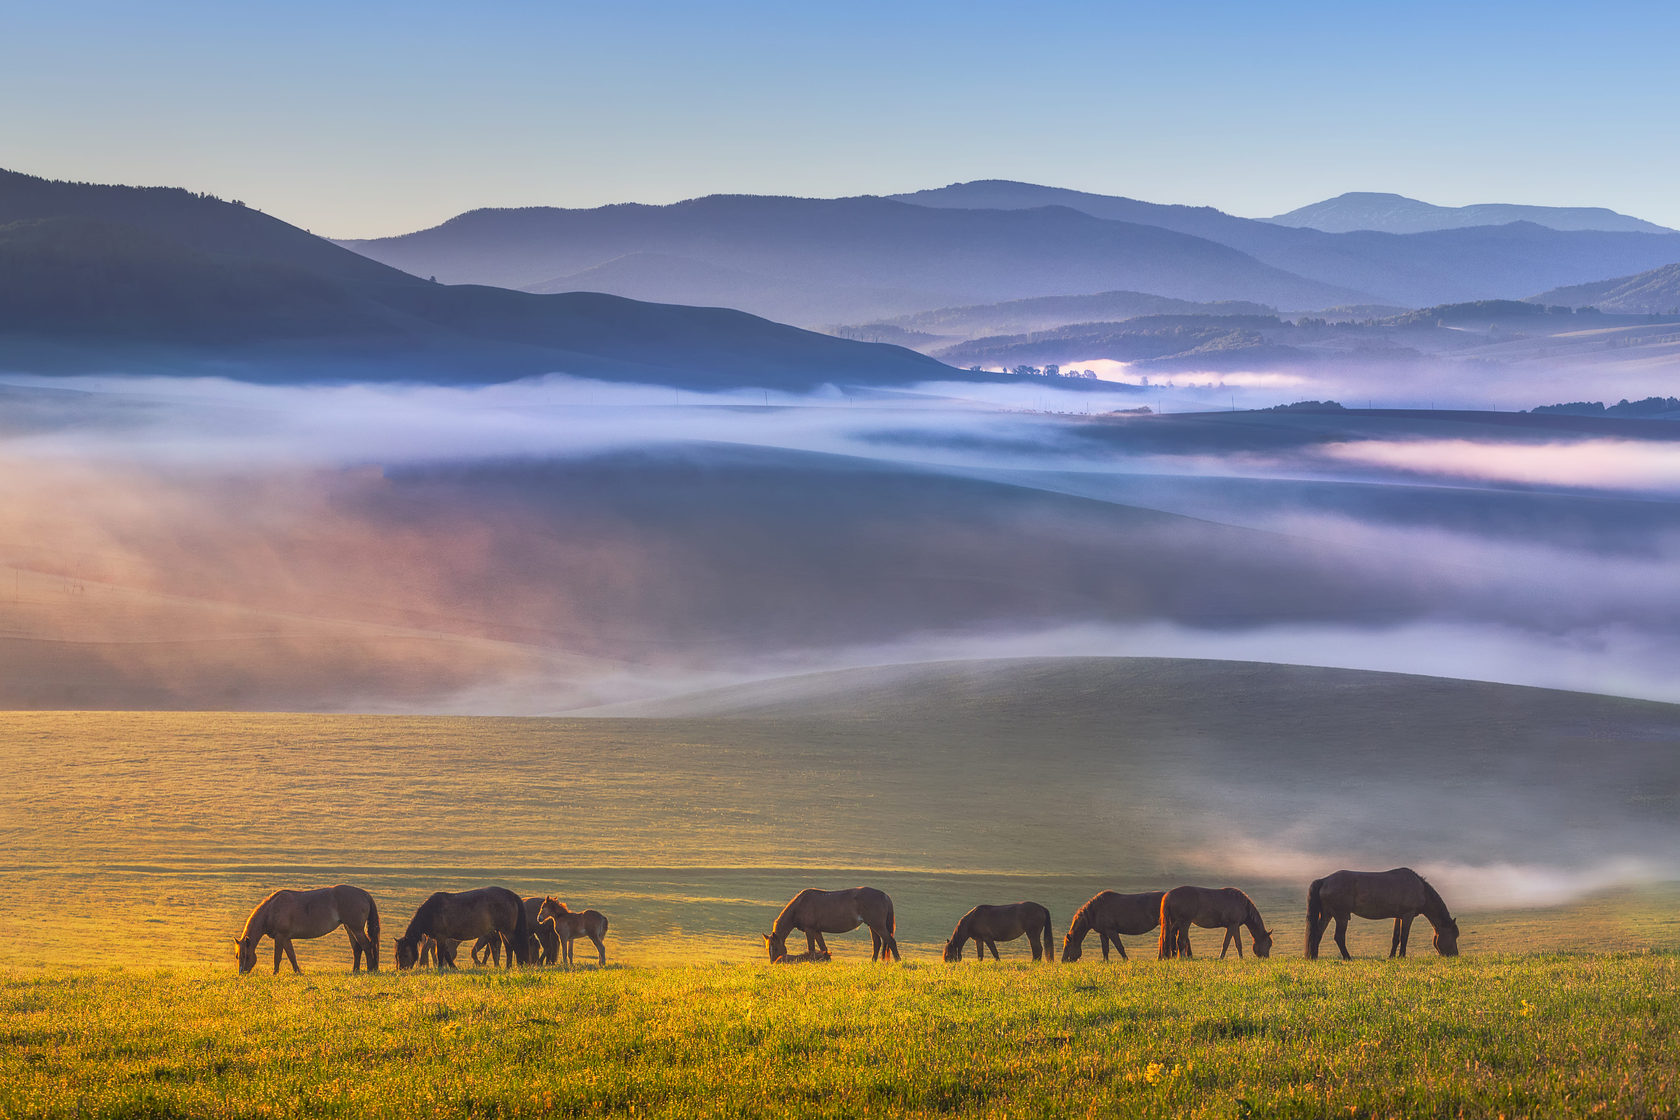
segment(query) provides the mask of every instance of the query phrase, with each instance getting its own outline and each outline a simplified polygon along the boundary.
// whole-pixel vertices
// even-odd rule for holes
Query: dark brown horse
[[[353,886],[339,885],[311,890],[278,889],[256,906],[248,918],[242,933],[236,940],[239,973],[246,974],[256,966],[256,946],[264,935],[273,939],[274,973],[278,972],[283,954],[296,972],[301,972],[291,941],[321,937],[342,926],[347,932],[353,952],[353,971],[359,971],[365,955],[369,972],[378,970],[379,914],[373,899],[366,891]]]
[[[966,944],[970,939],[975,942],[977,959],[983,960],[988,948],[995,960],[1000,960],[995,942],[1013,940],[1025,935],[1029,940],[1034,961],[1044,958],[1053,963],[1056,958],[1048,908],[1036,902],[1024,901],[1005,905],[978,905],[965,914],[958,922],[944,948],[944,961],[949,962],[961,961]]]
[[[1259,911],[1245,893],[1235,888],[1208,888],[1193,886],[1179,886],[1165,893],[1162,898],[1159,920],[1161,929],[1158,947],[1159,959],[1193,956],[1188,933],[1192,925],[1208,928],[1225,928],[1226,934],[1220,956],[1224,958],[1231,945],[1235,943],[1240,959],[1243,954],[1239,931],[1246,925],[1250,932],[1256,957],[1267,958],[1273,941],[1271,932],[1265,928]]]
[[[539,911],[544,900],[544,896],[531,896],[523,899],[527,914],[527,920],[532,932],[532,940],[528,947],[530,961],[554,964],[559,955],[559,945],[552,929],[541,924],[539,918]],[[481,965],[488,961],[499,967],[501,963],[502,938],[498,935],[482,937],[474,944],[471,953],[474,964]]]
[[[420,940],[419,956],[417,966],[422,968],[428,965],[441,969],[446,966],[455,969],[456,954],[460,943],[452,939],[445,939],[442,943],[430,936],[422,936]]]
[[[587,937],[597,949],[599,965],[606,966],[604,940],[608,927],[608,920],[601,912],[591,909],[572,911],[558,899],[551,896],[541,900],[538,912],[538,925],[558,944],[562,962],[571,966],[574,962],[574,942],[580,936]],[[550,957],[548,963],[555,963]]]
[[[510,950],[506,965],[529,963],[529,944],[531,931],[523,901],[511,891],[501,887],[485,887],[458,893],[435,892],[417,910],[404,935],[395,941],[398,969],[410,969],[418,962],[421,937],[430,936],[445,944],[449,941],[473,941],[488,935],[501,935]],[[455,968],[452,950],[439,955],[439,968]]]
[[[772,961],[787,954],[786,938],[796,930],[805,933],[808,950],[828,950],[821,934],[849,932],[862,924],[870,928],[872,939],[872,960],[885,959],[902,960],[895,938],[895,921],[892,901],[886,893],[870,886],[836,891],[825,891],[808,888],[798,893],[777,916],[771,932],[763,935]]]
[[[1350,915],[1373,920],[1394,918],[1390,957],[1405,956],[1410,926],[1415,917],[1422,913],[1434,928],[1433,944],[1441,956],[1457,956],[1458,926],[1438,893],[1423,877],[1407,867],[1380,872],[1337,871],[1310,884],[1307,909],[1306,957],[1316,960],[1322,937],[1332,918],[1336,926],[1334,938],[1343,959],[1351,959],[1344,941]]]
[[[1122,894],[1105,890],[1088,901],[1074,916],[1064,940],[1062,958],[1065,963],[1081,960],[1083,941],[1088,931],[1095,931],[1099,935],[1103,959],[1108,961],[1110,943],[1118,951],[1122,960],[1128,959],[1124,944],[1119,940],[1122,935],[1138,936],[1156,930],[1160,920],[1160,905],[1164,892],[1156,891],[1133,894]]]

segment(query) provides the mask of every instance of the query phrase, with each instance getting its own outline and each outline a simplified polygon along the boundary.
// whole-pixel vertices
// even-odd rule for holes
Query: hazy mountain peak
[[[1556,207],[1510,204],[1481,204],[1459,207],[1445,207],[1387,192],[1350,192],[1267,219],[1279,225],[1338,233],[1362,230],[1395,233],[1412,233],[1506,224],[1523,220],[1553,230],[1664,233],[1672,230],[1602,207]]]

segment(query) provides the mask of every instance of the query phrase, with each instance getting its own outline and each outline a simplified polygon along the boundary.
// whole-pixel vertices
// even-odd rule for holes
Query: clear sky
[[[716,192],[834,195],[896,192],[976,178],[1011,178],[1264,216],[1349,190],[1390,190],[1450,206],[1483,201],[1606,206],[1680,228],[1680,3],[1203,2],[1199,4],[958,0],[525,2],[0,0],[0,166],[51,177],[184,186],[238,199],[328,236],[376,236],[425,227],[473,206],[668,201]]]

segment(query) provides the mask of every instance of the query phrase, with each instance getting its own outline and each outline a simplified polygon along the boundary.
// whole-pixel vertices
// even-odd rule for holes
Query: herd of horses
[[[605,937],[609,921],[596,910],[573,911],[552,895],[524,898],[505,888],[492,886],[460,892],[435,892],[420,905],[404,934],[393,943],[398,967],[404,970],[430,963],[439,970],[455,969],[458,945],[471,940],[474,964],[488,957],[498,964],[574,963],[574,941],[584,936],[597,948],[599,964],[606,965]],[[360,971],[365,958],[369,971],[377,971],[380,922],[378,908],[369,892],[355,886],[341,885],[310,890],[281,889],[272,893],[254,908],[236,942],[240,973],[250,972],[257,963],[257,944],[265,936],[273,940],[274,972],[279,972],[283,956],[300,973],[292,941],[321,937],[341,927],[347,931],[353,951],[353,971]]]
[[[604,966],[607,919],[595,910],[572,911],[552,895],[524,898],[500,886],[457,892],[435,892],[417,909],[404,934],[395,940],[395,957],[400,970],[430,963],[438,969],[454,969],[458,945],[471,940],[474,964],[573,963],[573,943],[581,936],[592,941]],[[1112,947],[1127,960],[1123,937],[1158,932],[1159,958],[1191,958],[1191,928],[1223,929],[1222,959],[1232,946],[1243,956],[1242,932],[1247,929],[1255,956],[1268,957],[1274,941],[1252,899],[1239,889],[1180,886],[1170,890],[1124,894],[1104,890],[1077,910],[1063,939],[1061,960],[1079,961],[1087,934],[1097,933],[1105,962]],[[1324,933],[1335,923],[1334,940],[1343,959],[1351,959],[1344,937],[1351,917],[1395,922],[1389,957],[1405,956],[1411,923],[1420,914],[1434,927],[1433,945],[1442,956],[1457,956],[1458,927],[1440,896],[1424,878],[1407,867],[1379,872],[1339,871],[1309,884],[1305,956],[1316,960]],[[276,974],[284,957],[299,971],[292,941],[323,936],[342,926],[352,942],[353,971],[377,970],[380,921],[374,898],[362,889],[344,885],[313,890],[277,890],[257,905],[237,942],[241,974],[255,967],[260,938],[272,938]],[[764,938],[771,962],[789,964],[831,960],[823,934],[847,933],[865,925],[872,935],[872,960],[901,961],[892,899],[883,891],[868,886],[834,891],[803,889],[780,912]],[[1002,905],[978,905],[961,917],[944,947],[944,961],[961,961],[969,941],[982,961],[988,950],[998,960],[997,942],[1028,938],[1034,960],[1057,960],[1049,909],[1033,901]],[[806,951],[790,955],[787,940],[796,933],[805,935]]]

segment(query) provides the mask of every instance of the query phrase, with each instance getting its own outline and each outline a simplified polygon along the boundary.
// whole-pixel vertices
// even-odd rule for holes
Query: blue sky
[[[975,178],[1013,178],[1264,216],[1348,190],[1391,190],[1444,204],[1498,201],[1610,207],[1680,227],[1679,4],[1351,3],[1193,4],[925,2],[781,3],[333,3],[6,1],[0,48],[0,166],[53,177],[185,186],[235,198],[329,236],[373,236],[421,228],[472,206],[666,201],[719,191],[832,195],[901,191]]]

